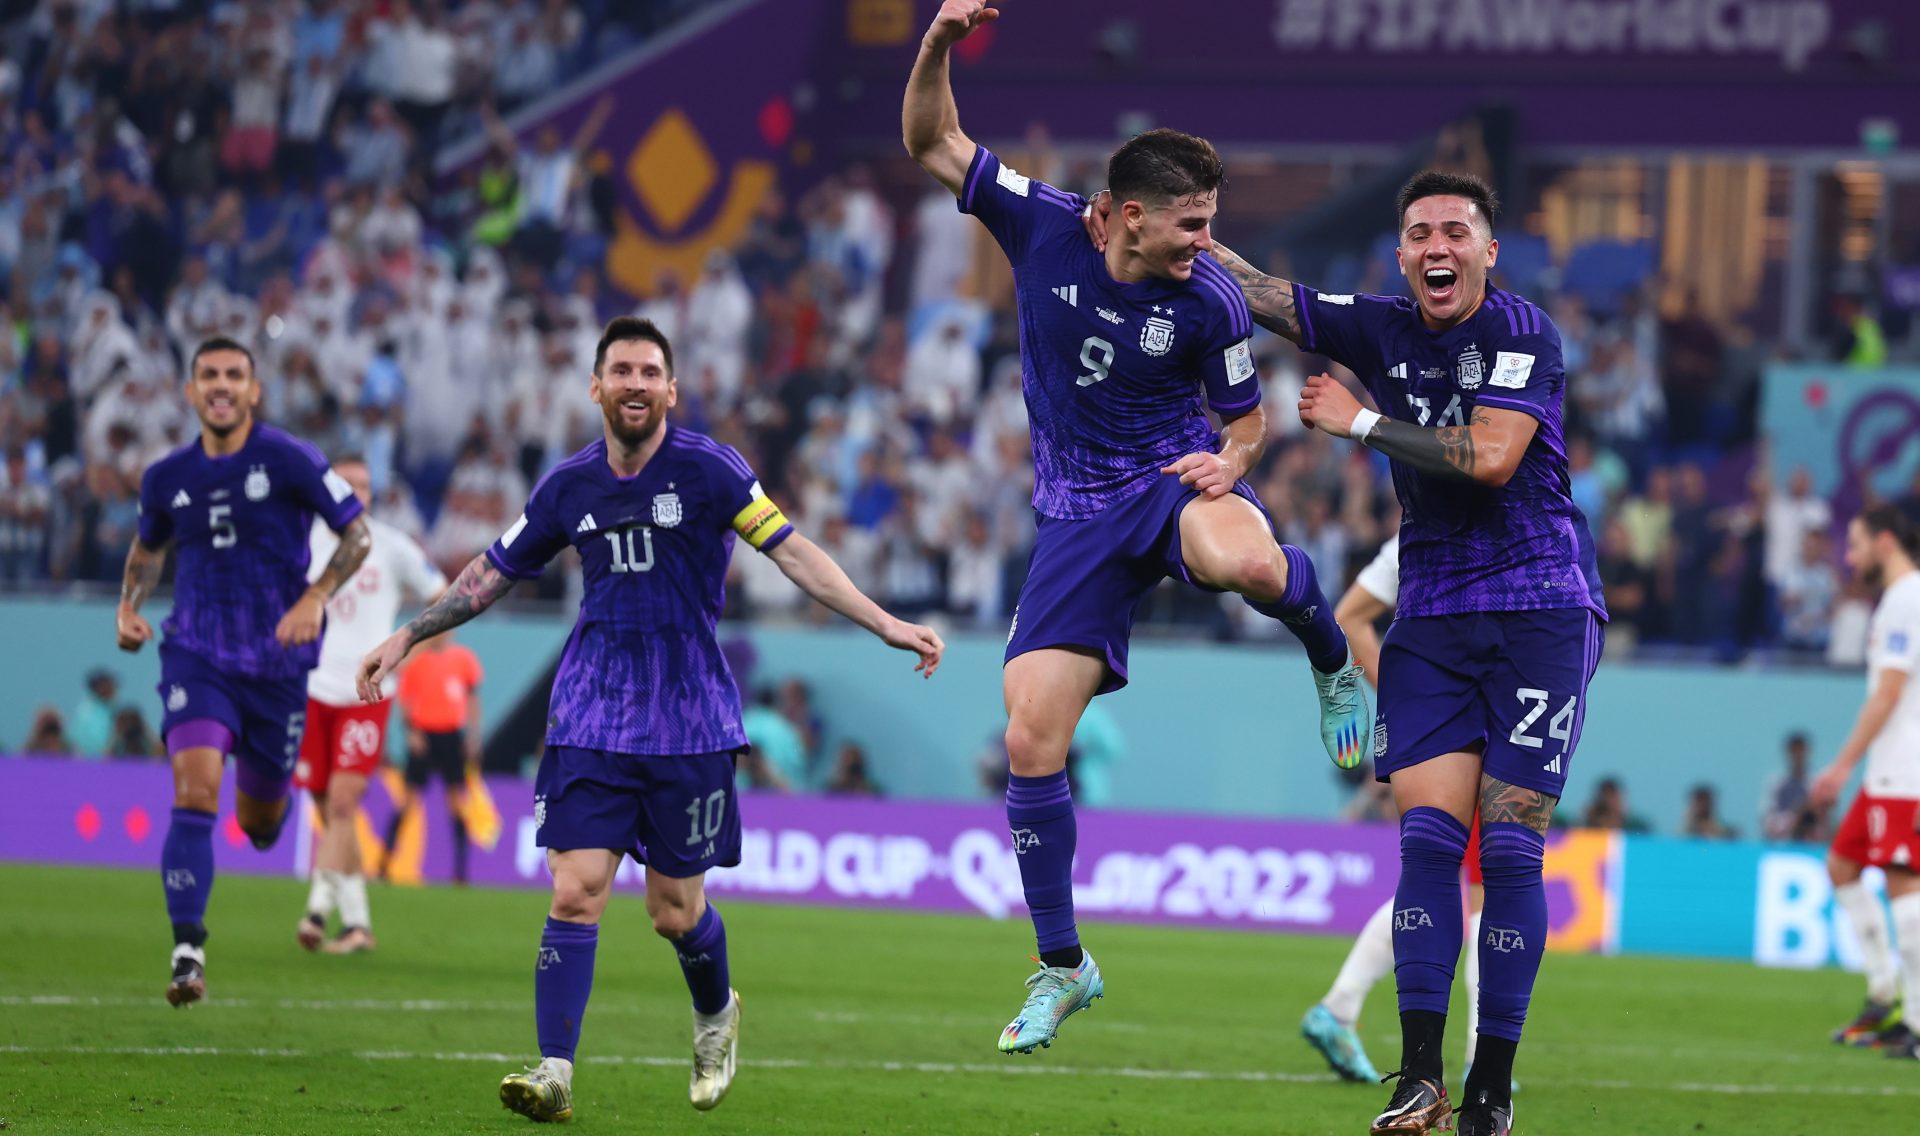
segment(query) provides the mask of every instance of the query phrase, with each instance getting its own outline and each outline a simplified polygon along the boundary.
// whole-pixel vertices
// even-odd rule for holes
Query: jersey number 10
[[[619,573],[647,572],[654,566],[654,560],[650,528],[643,526],[604,534],[610,543],[612,554],[612,572]],[[636,534],[640,539],[636,547]]]

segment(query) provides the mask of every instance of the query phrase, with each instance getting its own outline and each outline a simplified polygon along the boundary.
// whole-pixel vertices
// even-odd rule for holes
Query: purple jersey
[[[532,578],[569,543],[583,562],[584,593],[577,622],[565,646],[553,686],[547,743],[637,755],[688,755],[724,752],[746,745],[737,687],[721,652],[715,629],[724,604],[724,582],[736,533],[765,553],[793,532],[735,449],[669,424],[660,448],[635,477],[622,479],[608,466],[606,442],[598,441],[557,465],[533,490],[523,516],[486,552],[493,565],[512,579]]]
[[[1520,297],[1489,285],[1485,301],[1471,317],[1442,333],[1429,330],[1411,299],[1368,295],[1332,295],[1295,284],[1304,349],[1331,357],[1357,372],[1383,414],[1428,427],[1464,425],[1476,405],[1519,411],[1536,418],[1540,424],[1511,481],[1499,488],[1421,473],[1397,461],[1392,463],[1393,482],[1404,514],[1400,532],[1400,616],[1450,615],[1471,612],[1587,608],[1607,618],[1588,521],[1571,500],[1562,422],[1565,377],[1559,331],[1542,310]]]
[[[238,453],[221,457],[208,456],[197,437],[147,467],[141,482],[138,540],[151,549],[173,540],[177,545],[174,605],[163,625],[167,644],[198,655],[226,673],[265,679],[303,676],[317,663],[321,641],[289,648],[275,641],[276,625],[308,587],[309,541],[315,515],[337,533],[363,512],[361,504],[315,446],[256,420]]]
[[[958,207],[980,219],[1006,252],[1015,274],[1024,395],[1030,415],[1035,471],[1034,508],[1046,517],[1084,519],[1147,489],[1166,464],[1189,453],[1216,450],[1218,440],[1203,407],[1230,417],[1257,407],[1261,394],[1250,347],[1252,320],[1238,287],[1216,262],[1202,255],[1188,281],[1152,278],[1130,285],[1115,281],[1084,231],[1079,215],[1085,200],[1019,174],[981,146],[971,164]]]

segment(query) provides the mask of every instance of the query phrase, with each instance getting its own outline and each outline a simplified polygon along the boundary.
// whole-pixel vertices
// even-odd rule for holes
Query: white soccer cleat
[[[310,952],[318,950],[325,940],[325,918],[310,912],[300,920],[297,931],[297,941],[302,948]]]
[[[174,946],[171,958],[172,975],[164,996],[176,1009],[205,999],[206,990],[204,973],[205,955],[202,948],[183,943]]]
[[[562,1059],[548,1057],[524,1073],[507,1075],[500,1084],[500,1097],[504,1108],[538,1122],[566,1122],[572,1115],[570,1082],[573,1063]]]
[[[694,1012],[694,1060],[689,1089],[691,1103],[698,1110],[706,1111],[716,1107],[728,1093],[735,1072],[741,1008],[741,999],[737,992],[730,990],[730,1000],[726,1008],[711,1017]]]

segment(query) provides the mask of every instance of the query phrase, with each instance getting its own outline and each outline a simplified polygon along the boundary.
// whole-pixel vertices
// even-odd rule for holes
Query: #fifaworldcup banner
[[[1392,826],[1090,811],[1080,812],[1075,878],[1077,912],[1089,920],[1351,934],[1391,895],[1398,875],[1397,834]],[[1021,917],[1025,914],[1018,864],[1001,810],[993,805],[744,795],[742,863],[708,877],[714,892],[753,900]],[[46,758],[0,758],[0,860],[155,868],[172,798],[169,773],[163,764],[88,763]],[[1553,948],[1610,951],[1614,940],[1615,843],[1609,833],[1553,833],[1547,855]],[[530,785],[496,777],[488,782],[501,822],[495,847],[473,850],[469,871],[475,884],[546,887],[545,855],[536,845]],[[267,854],[253,852],[228,814],[221,816],[219,870],[294,875],[304,873],[310,829],[304,825]],[[429,793],[423,822],[402,831],[404,872],[435,881],[450,877],[446,813],[437,787]],[[391,810],[389,789],[376,780],[368,804],[368,832],[384,832]],[[644,873],[625,861],[615,886],[638,893]]]

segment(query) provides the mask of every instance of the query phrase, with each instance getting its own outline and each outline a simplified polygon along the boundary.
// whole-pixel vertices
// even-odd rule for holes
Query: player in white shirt
[[[326,605],[327,622],[319,662],[309,675],[306,727],[296,771],[297,783],[313,795],[324,815],[324,828],[315,857],[307,909],[298,926],[298,940],[305,949],[345,953],[372,949],[374,943],[357,831],[358,810],[369,778],[381,765],[391,704],[391,679],[380,702],[361,703],[355,688],[359,660],[393,630],[403,599],[424,603],[440,596],[448,582],[416,541],[398,529],[369,516],[373,545],[363,564]],[[343,457],[333,464],[365,506],[372,507],[369,467],[358,457]],[[310,536],[314,565],[325,564],[338,537],[318,523]],[[331,942],[325,939],[327,918],[337,905],[343,929]]]
[[[1393,971],[1395,961],[1392,940],[1393,897],[1386,899],[1361,930],[1328,993],[1302,1018],[1301,1033],[1344,1079],[1377,1084],[1380,1078],[1354,1029],[1362,1005],[1371,988]],[[1399,589],[1398,534],[1382,545],[1375,558],[1364,567],[1336,605],[1335,618],[1347,635],[1351,652],[1370,682],[1378,686],[1382,641],[1375,625],[1396,609]],[[1479,830],[1476,817],[1464,866],[1469,880],[1469,921],[1466,942],[1477,943],[1484,896],[1479,867]],[[1465,980],[1468,1015],[1466,1066],[1472,1065],[1477,1037],[1479,980],[1478,951],[1465,951]]]
[[[1885,588],[1871,621],[1868,651],[1868,696],[1837,759],[1814,779],[1810,793],[1816,808],[1832,805],[1864,756],[1867,770],[1860,790],[1837,831],[1827,859],[1837,900],[1850,919],[1861,948],[1868,987],[1867,1001],[1858,1018],[1832,1035],[1836,1043],[1885,1048],[1894,1057],[1920,1057],[1920,1049],[1897,1000],[1895,945],[1904,976],[1906,1014],[1920,1013],[1920,834],[1916,834],[1916,813],[1920,811],[1920,684],[1909,680],[1920,658],[1920,572],[1916,572],[1916,534],[1910,521],[1894,505],[1868,509],[1850,521],[1845,560],[1863,583]],[[1892,916],[1892,934],[1878,900],[1860,880],[1865,865],[1882,868]]]

